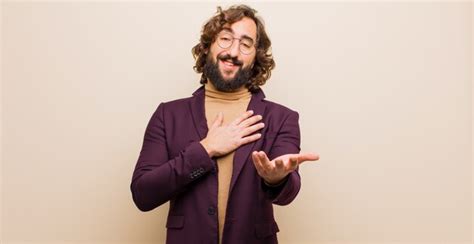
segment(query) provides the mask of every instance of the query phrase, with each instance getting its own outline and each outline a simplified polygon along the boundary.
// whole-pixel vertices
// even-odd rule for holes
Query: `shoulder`
[[[262,100],[265,104],[266,108],[266,112],[267,116],[272,116],[274,120],[275,119],[284,120],[288,119],[288,117],[292,117],[298,119],[299,115],[299,113],[295,110],[286,106],[273,101],[267,100]]]
[[[202,86],[193,92],[191,96],[186,97],[167,101],[161,102],[158,107],[166,108],[166,110],[179,111],[182,109],[189,109],[189,107],[190,103],[194,102],[198,102],[199,98],[204,96],[203,95],[204,91],[204,86]]]
[[[262,101],[265,105],[267,111],[271,111],[271,113],[275,113],[283,115],[292,115],[298,114],[296,111],[286,106],[271,100],[267,99],[265,93],[264,94],[263,89],[260,88],[254,92],[253,96],[254,95],[256,99],[261,99]]]
[[[298,112],[293,109],[286,106],[273,101],[263,100],[265,104],[265,111],[263,116],[266,124],[267,129],[269,133],[278,133],[282,130],[294,130],[293,134],[297,134],[299,126],[299,116]]]
[[[186,112],[189,111],[189,101],[193,98],[191,97],[185,97],[187,98],[183,98],[172,100],[159,102],[156,106],[154,111],[152,115],[152,120],[156,119],[160,120],[164,120],[164,118],[169,118],[177,116],[183,116],[188,114],[190,114]]]

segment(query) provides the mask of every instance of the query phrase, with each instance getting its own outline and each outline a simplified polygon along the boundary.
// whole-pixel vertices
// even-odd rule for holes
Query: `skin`
[[[249,110],[227,125],[223,124],[224,118],[222,112],[218,113],[211,126],[206,137],[200,142],[208,153],[210,157],[219,157],[234,151],[241,146],[259,139],[262,135],[256,132],[264,127],[264,123],[260,122],[262,119],[262,115],[253,115],[253,111]],[[284,180],[287,175],[296,169],[298,165],[306,161],[315,161],[319,159],[319,155],[312,153],[288,154],[270,160],[263,151],[258,152],[254,151],[252,154],[252,159],[258,174],[263,178],[266,183],[271,185],[276,184]],[[243,63],[242,68],[248,67],[254,63],[256,54],[255,49],[251,54],[245,55],[240,52],[239,47],[240,42],[236,39],[228,49],[223,49],[215,42],[211,44],[210,53],[215,63],[218,59],[216,56],[230,54],[231,57],[235,57]],[[252,38],[255,42],[257,34],[257,30],[255,22],[247,17],[245,17],[231,25],[224,26],[231,29],[234,38],[242,38],[245,36]],[[235,65],[229,65],[219,59],[218,63],[219,69],[224,79],[232,79],[241,66]],[[237,92],[247,88],[243,86],[237,90]]]

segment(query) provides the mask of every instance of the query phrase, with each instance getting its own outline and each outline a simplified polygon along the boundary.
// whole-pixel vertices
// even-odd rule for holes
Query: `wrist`
[[[199,142],[201,143],[201,144],[204,148],[209,156],[210,157],[212,158],[215,154],[215,151],[206,143],[205,139]]]
[[[276,187],[281,185],[286,181],[286,177],[283,178],[279,180],[273,181],[268,181],[264,179],[263,180],[264,184],[270,187]]]

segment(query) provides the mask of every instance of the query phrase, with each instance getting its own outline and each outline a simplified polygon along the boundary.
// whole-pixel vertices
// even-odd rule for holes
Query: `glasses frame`
[[[239,40],[239,52],[245,55],[249,55],[253,53],[256,49],[256,43],[253,43],[252,46],[253,47],[251,51],[247,53],[243,52],[242,49],[242,39],[248,39],[246,38],[238,38],[234,37],[231,33],[226,32],[222,32],[218,34],[216,38],[216,42],[219,47],[223,49],[228,49],[233,46],[233,44],[236,39]],[[228,35],[232,40],[231,44],[227,47],[224,47],[220,45],[219,41],[219,37],[223,35]],[[253,39],[252,42],[254,42]]]

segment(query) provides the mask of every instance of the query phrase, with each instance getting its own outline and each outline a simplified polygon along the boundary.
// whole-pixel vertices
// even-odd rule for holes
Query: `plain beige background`
[[[302,188],[296,200],[289,206],[275,208],[280,229],[279,240],[285,243],[472,243],[472,108],[473,4],[469,2],[446,3],[412,2],[365,3],[361,2],[261,3],[249,4],[258,10],[266,22],[277,66],[264,88],[267,98],[299,111],[303,150],[321,153],[321,161],[301,166]],[[114,2],[37,3],[12,1],[1,3],[2,51],[1,133],[2,179],[2,243],[164,243],[167,205],[143,214],[134,206],[129,188],[131,177],[142,143],[146,124],[160,102],[189,96],[198,86],[199,77],[192,69],[191,48],[198,40],[201,27],[219,5],[227,6],[231,3],[150,3]]]

